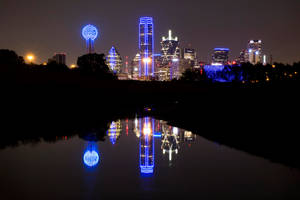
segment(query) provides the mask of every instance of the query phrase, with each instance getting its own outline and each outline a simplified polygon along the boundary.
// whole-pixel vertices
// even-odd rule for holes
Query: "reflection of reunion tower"
[[[87,46],[87,50],[88,54],[91,54],[95,52],[94,45],[94,41],[97,37],[98,35],[98,31],[96,27],[92,25],[88,24],[90,25],[86,25],[82,30],[82,36],[85,38]]]

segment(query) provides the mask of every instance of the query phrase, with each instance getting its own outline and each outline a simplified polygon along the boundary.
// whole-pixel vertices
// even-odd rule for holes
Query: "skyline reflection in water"
[[[130,122],[133,128],[132,133],[134,133],[139,140],[139,166],[141,175],[147,177],[153,175],[155,167],[155,140],[161,141],[161,150],[163,153],[168,155],[170,165],[172,162],[173,154],[178,154],[180,147],[180,142],[192,142],[196,140],[196,135],[192,134],[191,132],[182,130],[176,127],[172,127],[165,122],[160,120],[156,120],[150,117],[146,117],[142,118],[137,118],[134,120],[129,120],[127,119],[124,121],[119,120],[111,122],[108,129],[107,134],[112,145],[115,145],[121,137],[122,128],[125,127],[126,132],[126,136],[128,136]]]
[[[20,145],[14,148],[6,148],[0,151],[1,164],[0,169],[1,185],[0,189],[1,199],[30,199],[34,200],[45,199],[117,199],[126,197],[140,199],[275,199],[299,199],[300,172],[255,156],[212,142],[195,135],[189,131],[168,125],[165,121],[157,120],[150,117],[122,120],[117,120],[108,124],[108,130],[101,133],[93,129],[85,134],[72,137],[56,137],[56,143],[50,143],[41,141],[32,145]],[[103,134],[106,134],[105,141],[103,141]]]

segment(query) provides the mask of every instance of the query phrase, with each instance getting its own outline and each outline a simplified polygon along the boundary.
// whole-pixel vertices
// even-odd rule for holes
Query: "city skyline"
[[[296,62],[300,59],[298,54],[300,46],[296,45],[300,42],[299,36],[300,30],[298,25],[300,2],[292,0],[283,2],[274,0],[270,6],[269,1],[258,1],[244,2],[232,0],[224,2],[213,3],[208,1],[197,2],[193,1],[187,2],[178,6],[167,1],[161,2],[155,6],[156,1],[146,7],[146,1],[139,1],[139,10],[134,0],[126,4],[116,1],[101,3],[94,1],[80,2],[66,1],[49,1],[37,2],[33,0],[23,1],[13,1],[1,0],[0,19],[2,27],[0,42],[2,48],[11,49],[23,56],[30,52],[35,54],[38,63],[44,62],[55,52],[63,52],[67,54],[67,64],[76,63],[77,57],[85,53],[85,48],[82,44],[82,39],[78,36],[83,26],[87,24],[94,24],[99,27],[101,35],[99,39],[95,41],[96,52],[101,53],[107,52],[113,45],[118,47],[121,55],[133,58],[137,51],[138,34],[137,19],[143,16],[153,16],[156,25],[155,34],[158,38],[164,35],[169,29],[173,30],[180,39],[182,47],[187,47],[190,43],[192,48],[196,49],[200,61],[208,61],[211,56],[211,49],[220,46],[225,46],[231,49],[230,59],[237,58],[242,48],[246,48],[247,42],[252,39],[261,39],[264,43],[264,50],[267,55],[272,54],[274,61],[286,63]],[[155,40],[155,53],[159,52],[159,40]],[[111,8],[115,8],[115,12],[110,12]],[[16,14],[12,15],[12,9]]]

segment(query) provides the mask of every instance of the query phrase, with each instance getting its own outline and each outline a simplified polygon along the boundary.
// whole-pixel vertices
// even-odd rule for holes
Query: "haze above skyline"
[[[100,36],[95,42],[96,53],[107,53],[113,45],[117,48],[123,58],[128,55],[131,60],[138,51],[138,19],[143,16],[150,16],[154,18],[155,40],[155,52],[159,54],[161,37],[168,35],[168,30],[172,29],[174,36],[178,36],[181,48],[190,46],[197,50],[200,61],[209,61],[214,47],[225,47],[230,48],[230,59],[236,58],[241,50],[246,48],[247,41],[251,39],[260,39],[264,42],[263,53],[268,55],[273,54],[273,60],[277,62],[290,63],[300,61],[300,22],[300,0],[288,0],[284,1],[276,0],[242,0],[213,1],[205,0],[200,1],[188,0],[180,2],[167,0],[161,1],[127,0],[129,1],[115,0],[104,2],[93,0],[78,1],[64,0],[41,1],[35,0],[0,0],[0,21],[1,27],[0,36],[0,48],[15,50],[18,54],[23,56],[28,53],[33,52],[38,58],[37,63],[45,62],[56,52],[65,52],[67,56],[67,64],[76,63],[77,57],[86,53],[85,42],[81,36],[81,28],[87,24],[94,24],[99,28]]]

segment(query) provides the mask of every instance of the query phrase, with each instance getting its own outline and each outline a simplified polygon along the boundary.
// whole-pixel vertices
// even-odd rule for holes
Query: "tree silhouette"
[[[116,77],[109,69],[108,65],[106,64],[105,55],[103,54],[98,54],[94,53],[96,54],[87,54],[82,56],[78,58],[77,63],[78,67],[76,70],[83,74],[93,75],[101,79],[116,79]]]
[[[21,68],[21,66],[25,64],[23,57],[18,56],[15,52],[10,50],[4,49],[0,49],[0,71],[3,72],[14,72],[19,69]]]
[[[182,77],[179,79],[182,81],[203,81],[207,80],[207,77],[205,73],[205,70],[201,69],[187,69],[184,73],[183,71]]]
[[[46,70],[52,72],[66,72],[70,70],[66,65],[62,64],[58,64],[57,62],[53,61],[49,62],[46,66]]]

